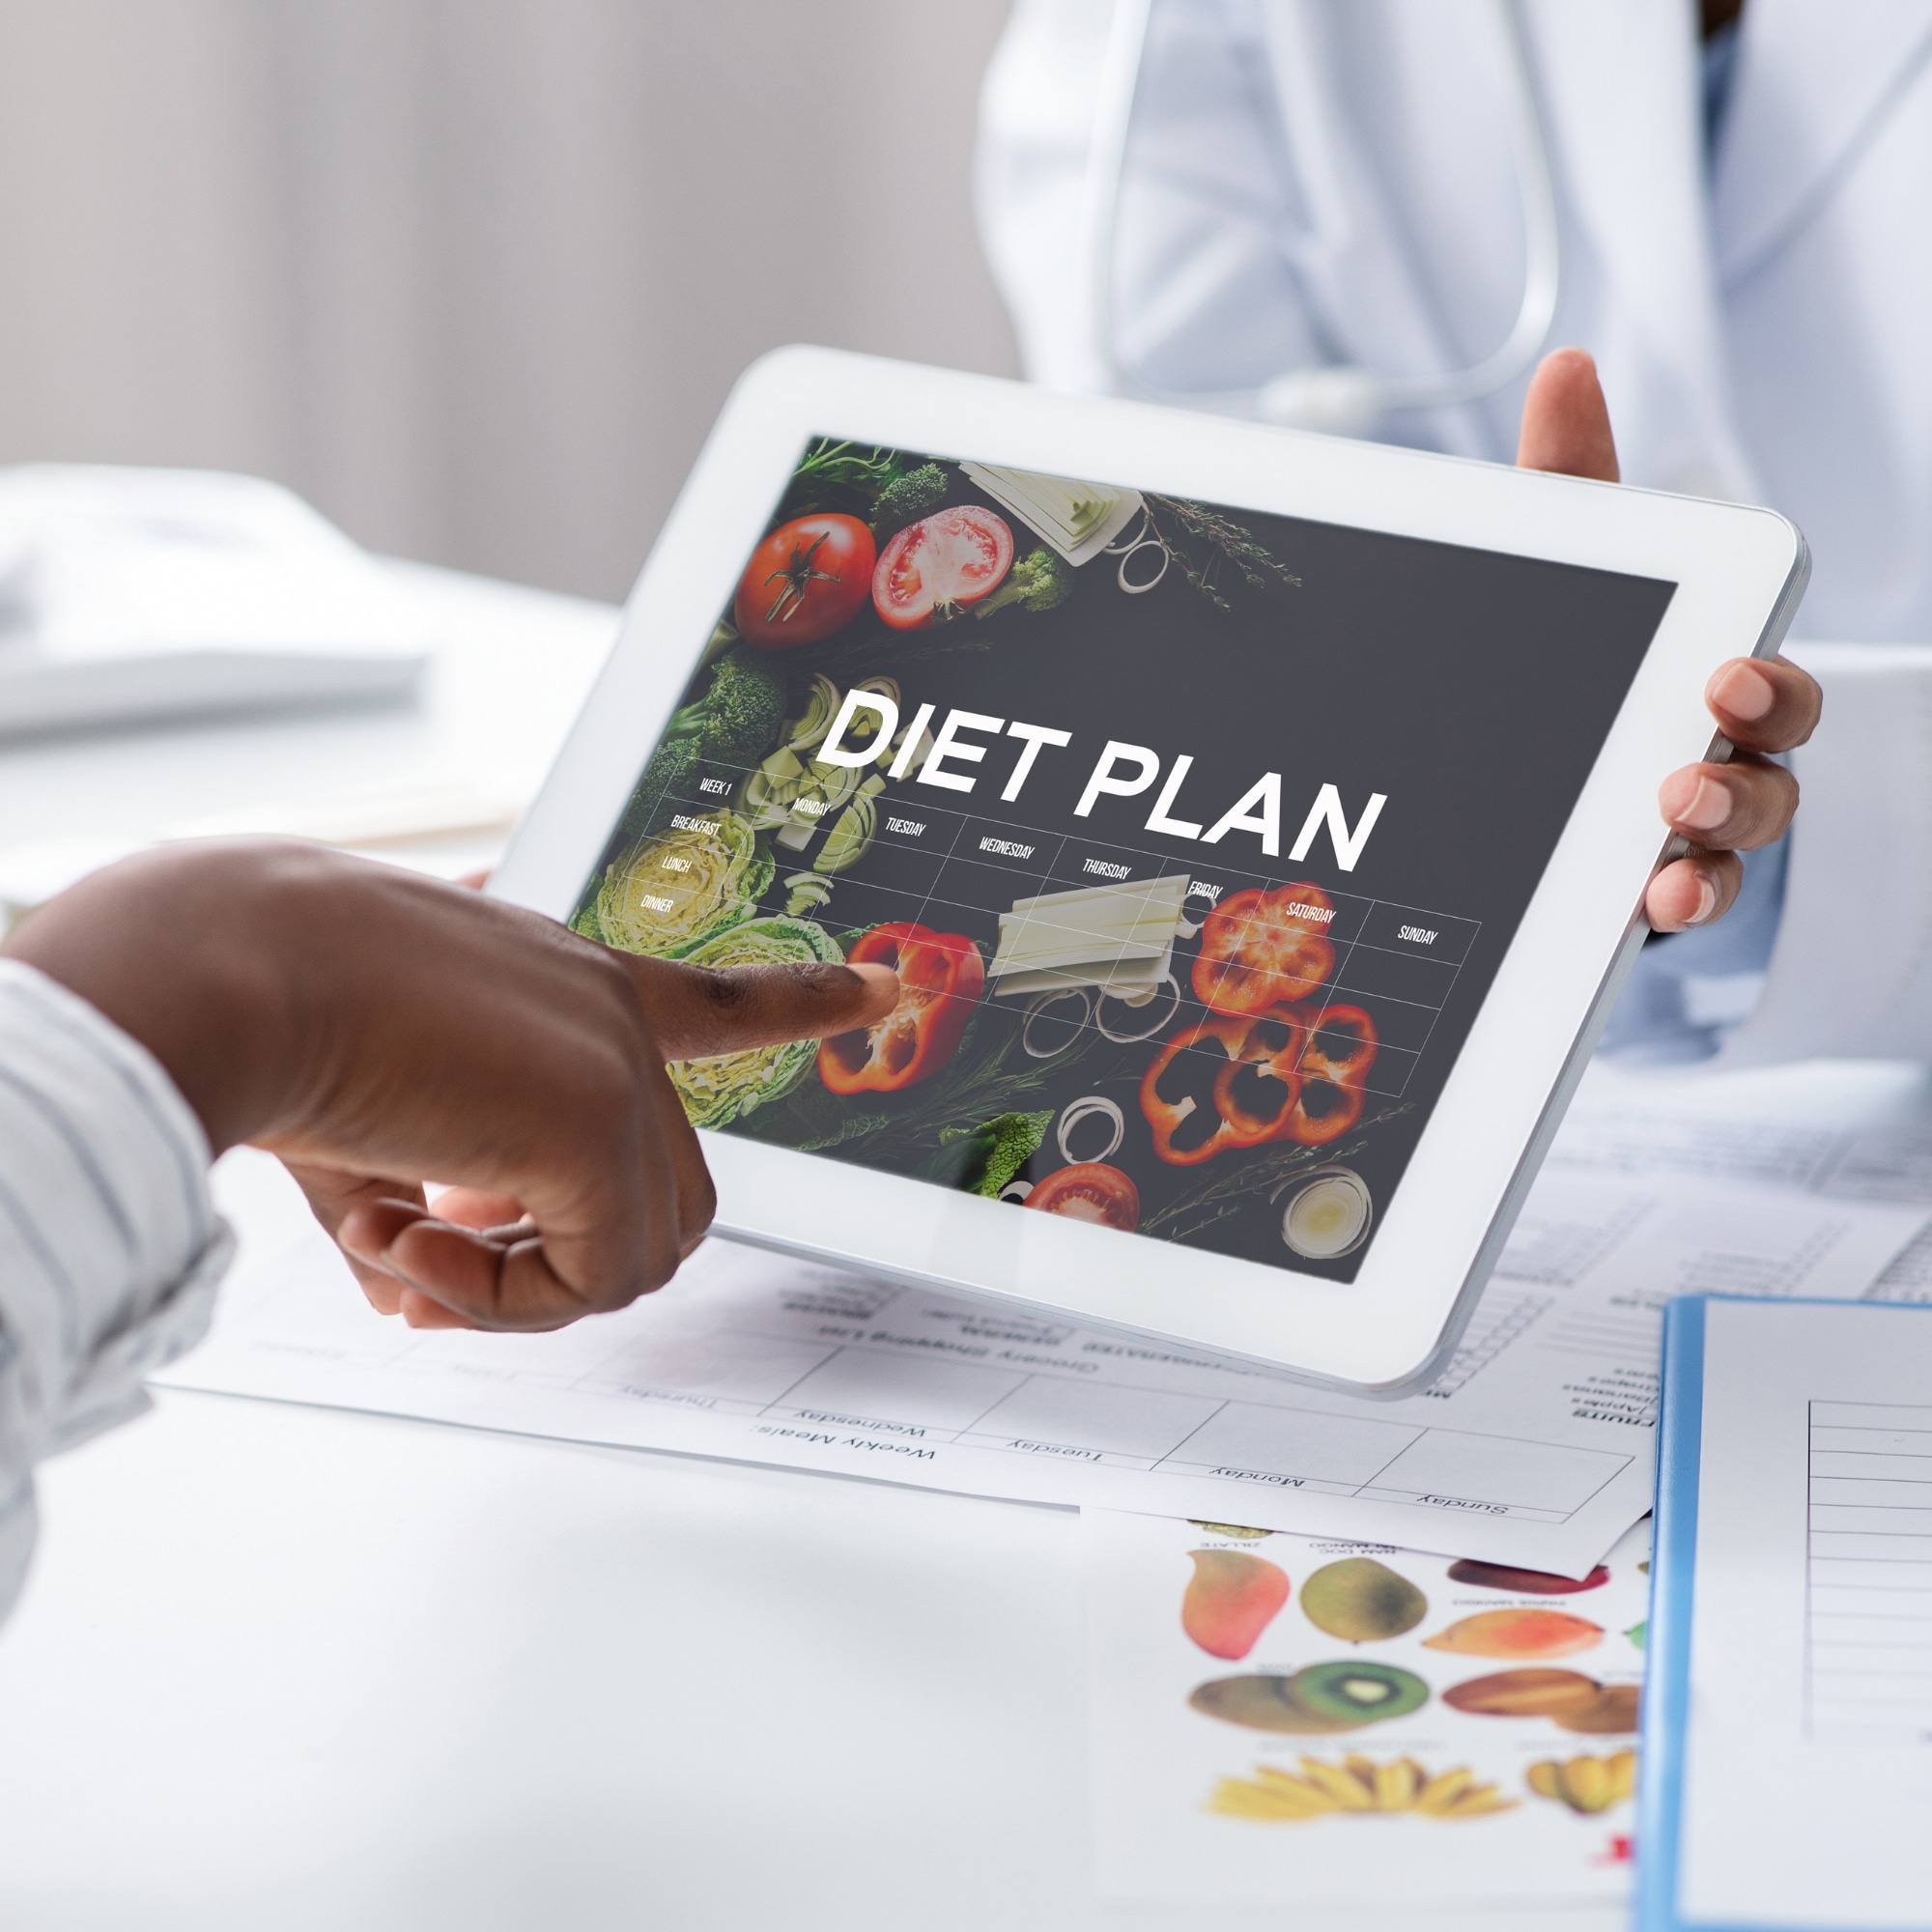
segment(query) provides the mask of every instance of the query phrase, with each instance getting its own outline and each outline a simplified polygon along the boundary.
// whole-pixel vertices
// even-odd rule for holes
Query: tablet
[[[930,1338],[932,1355],[1023,1359],[1036,1321],[1103,1322],[1147,1336],[1150,1375],[1176,1342],[1244,1356],[1321,1381],[1399,1395],[1428,1379],[1461,1331],[1638,944],[1641,897],[1663,845],[1655,794],[1666,772],[1715,752],[1702,688],[1724,659],[1776,649],[1807,574],[1802,536],[1773,514],[802,348],[758,362],[731,397],[632,595],[613,654],[493,888],[612,946],[712,965],[841,958],[895,964],[904,986],[895,1013],[869,1032],[672,1067],[719,1187],[718,1233],[1006,1304],[1006,1316]]]

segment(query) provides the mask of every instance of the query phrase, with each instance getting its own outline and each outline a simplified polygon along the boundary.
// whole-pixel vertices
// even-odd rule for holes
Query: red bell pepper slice
[[[1326,1145],[1350,1130],[1360,1119],[1367,1098],[1363,1083],[1379,1048],[1373,1018],[1357,1006],[1336,1005],[1301,1012],[1307,1028],[1307,1043],[1299,1061],[1300,1088],[1283,1129],[1285,1137],[1305,1146]]]
[[[1174,1165],[1198,1165],[1226,1151],[1259,1145],[1282,1137],[1298,1102],[1307,1032],[1303,1015],[1280,1006],[1257,1016],[1217,1016],[1180,1030],[1166,1042],[1143,1077],[1139,1097],[1157,1157]],[[1212,1065],[1216,1046],[1226,1056],[1224,1065]]]
[[[965,935],[938,932],[912,921],[877,925],[862,935],[847,953],[847,964],[877,963],[893,968],[900,978],[900,997],[892,1011],[868,1029],[852,1031],[823,1040],[817,1058],[818,1073],[827,1090],[841,1094],[900,1091],[937,1072],[954,1052],[984,986],[984,962],[977,945]]]
[[[1306,883],[1286,885],[1268,893],[1254,887],[1224,897],[1204,921],[1191,975],[1194,994],[1213,1012],[1257,1015],[1274,1005],[1299,1001],[1318,988],[1335,968],[1335,952],[1325,932],[1333,914],[1331,902],[1321,889]]]

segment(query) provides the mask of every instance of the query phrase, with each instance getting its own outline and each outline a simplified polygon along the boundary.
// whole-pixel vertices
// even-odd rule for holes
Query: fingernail
[[[1686,922],[1688,925],[1699,925],[1709,921],[1716,911],[1718,900],[1718,893],[1715,884],[1707,877],[1700,876],[1698,905]]]
[[[1731,715],[1743,721],[1753,722],[1768,714],[1776,701],[1776,692],[1770,678],[1752,664],[1740,661],[1720,673],[1711,695],[1716,703]]]
[[[1696,832],[1713,831],[1729,819],[1733,808],[1730,793],[1722,782],[1707,774],[1687,774],[1679,773],[1666,781],[1662,802],[1666,818],[1674,825]],[[1688,778],[1691,781],[1688,796],[1684,795],[1683,782]]]

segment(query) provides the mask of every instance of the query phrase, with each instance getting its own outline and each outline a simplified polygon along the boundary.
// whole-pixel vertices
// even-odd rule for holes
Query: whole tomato
[[[805,516],[779,526],[755,549],[737,587],[733,609],[734,621],[743,639],[761,649],[778,649],[818,641],[843,628],[867,602],[876,558],[875,544],[868,526],[851,516],[829,513]]]

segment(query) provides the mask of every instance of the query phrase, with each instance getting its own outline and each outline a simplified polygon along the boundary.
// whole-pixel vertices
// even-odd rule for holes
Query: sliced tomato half
[[[901,631],[924,627],[984,598],[1000,584],[1011,565],[1014,548],[1010,527],[994,512],[976,504],[946,508],[898,531],[879,554],[872,578],[872,599],[877,613],[888,626]]]
[[[1127,1232],[1136,1231],[1140,1215],[1140,1201],[1135,1181],[1122,1170],[1107,1163],[1088,1162],[1065,1166],[1036,1184],[1025,1200],[1026,1207]]]

